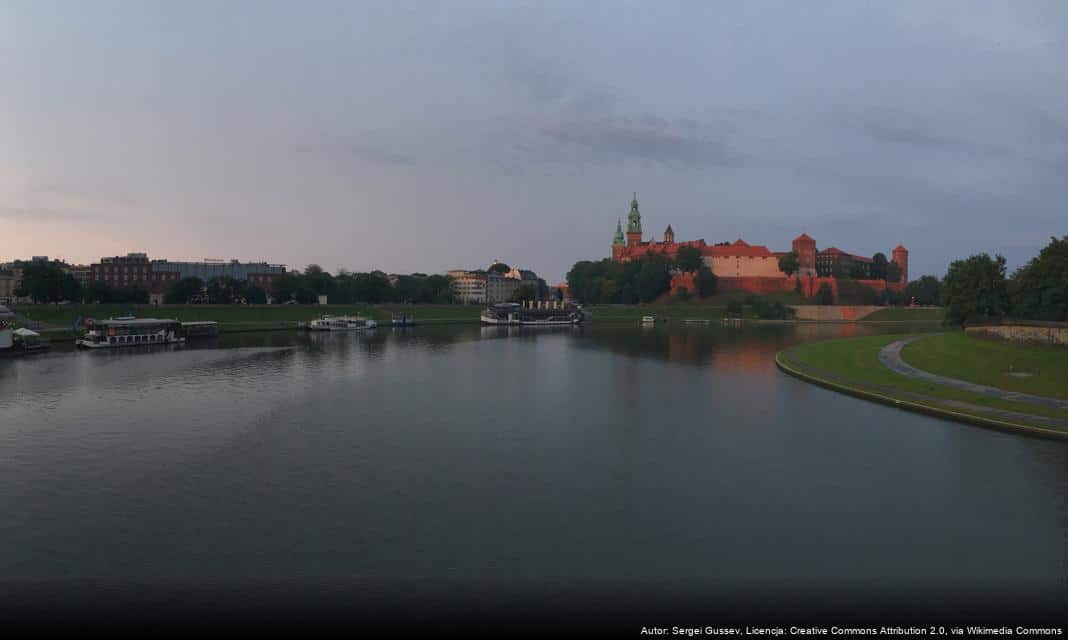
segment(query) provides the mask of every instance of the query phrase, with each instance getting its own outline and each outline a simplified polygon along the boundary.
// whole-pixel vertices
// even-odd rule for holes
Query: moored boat
[[[87,348],[110,348],[181,343],[186,341],[182,334],[180,321],[173,319],[138,318],[131,316],[101,320],[90,319],[86,321],[86,333],[74,342],[77,346]]]
[[[324,315],[319,318],[309,322],[307,328],[313,331],[340,331],[372,329],[378,327],[375,320],[358,316],[340,316]]]
[[[399,313],[401,314],[393,313],[391,319],[391,325],[394,327],[405,327],[414,326],[416,323],[413,315],[405,313]]]
[[[482,311],[480,319],[483,324],[494,325],[543,326],[575,325],[582,323],[586,318],[585,313],[580,306],[572,304],[566,304],[553,301],[529,301],[525,303],[504,303],[492,304]]]

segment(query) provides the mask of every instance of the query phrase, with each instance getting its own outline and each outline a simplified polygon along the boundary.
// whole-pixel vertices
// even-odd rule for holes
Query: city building
[[[125,256],[103,257],[100,262],[90,265],[91,281],[104,283],[113,288],[126,288],[135,286],[146,290],[151,294],[162,294],[170,284],[181,279],[177,272],[154,270],[154,263],[150,261],[145,253],[130,253]]]
[[[10,302],[15,298],[14,291],[18,287],[19,281],[16,277],[15,273],[13,269],[0,269],[0,302]]]
[[[485,304],[487,291],[487,273],[483,271],[474,271],[454,270],[447,273],[451,279],[450,284],[452,294],[455,301],[465,304]]]
[[[611,259],[618,262],[637,260],[649,253],[660,254],[673,261],[682,247],[692,247],[700,252],[703,263],[717,276],[719,290],[736,290],[761,293],[796,289],[799,281],[803,294],[811,296],[823,283],[820,279],[852,278],[879,290],[885,287],[901,291],[908,281],[908,251],[901,244],[891,251],[893,261],[900,268],[901,276],[898,281],[871,280],[873,258],[851,254],[834,247],[818,252],[815,239],[803,233],[792,241],[791,250],[798,255],[798,272],[788,276],[779,268],[779,259],[790,252],[775,252],[763,245],[752,245],[741,239],[731,243],[708,244],[702,239],[677,242],[675,232],[669,224],[661,241],[643,239],[641,215],[635,193],[627,218],[626,232],[618,220],[611,247]],[[676,274],[679,286],[691,287],[686,274]],[[828,282],[832,289],[837,290],[836,283]]]
[[[456,302],[475,304],[490,304],[509,301],[520,287],[530,284],[537,293],[540,280],[534,271],[511,268],[508,272],[500,273],[492,268],[486,270],[450,270],[447,275],[451,278],[451,291]],[[496,265],[500,263],[495,260],[493,264]]]
[[[262,262],[242,262],[235,260],[173,261],[159,259],[151,261],[154,273],[177,273],[179,279],[195,277],[205,282],[217,277],[226,277],[254,284],[268,290],[273,280],[287,272],[285,265]]]
[[[89,266],[89,280],[103,282],[113,287],[120,288],[138,286],[154,294],[163,294],[169,285],[185,278],[196,277],[206,283],[215,277],[226,277],[248,282],[269,290],[272,280],[286,272],[286,266],[264,262],[243,263],[237,260],[172,261],[163,259],[150,260],[146,253],[129,253],[125,256],[103,257],[100,262]]]
[[[871,267],[873,260],[867,257],[850,254],[835,247],[831,247],[817,253],[816,258],[816,265],[817,275],[824,277],[850,277],[867,278],[871,277]]]

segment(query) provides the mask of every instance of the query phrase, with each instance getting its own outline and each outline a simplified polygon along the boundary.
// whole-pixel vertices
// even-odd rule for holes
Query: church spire
[[[634,198],[631,204],[631,208],[628,214],[628,225],[627,232],[641,234],[642,230],[641,225],[641,217],[635,191]]]
[[[621,225],[621,221],[617,218],[617,228],[615,232],[613,241],[613,245],[624,245],[624,237]]]

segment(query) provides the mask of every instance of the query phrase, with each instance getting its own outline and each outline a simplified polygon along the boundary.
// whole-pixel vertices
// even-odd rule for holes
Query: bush
[[[727,303],[727,313],[730,315],[742,315],[744,308],[742,302],[736,299],[730,299]]]
[[[688,301],[690,299],[691,295],[687,287],[683,286],[678,288],[676,295],[677,299],[682,302]]]

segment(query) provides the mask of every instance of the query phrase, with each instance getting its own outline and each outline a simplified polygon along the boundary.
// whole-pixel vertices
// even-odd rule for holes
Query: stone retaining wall
[[[995,325],[968,327],[964,330],[969,335],[992,337],[1019,342],[1060,345],[1068,345],[1068,324],[1060,325],[1041,325],[1008,324],[1004,325]]]
[[[789,307],[794,310],[796,319],[800,320],[821,321],[852,321],[859,320],[885,307],[877,306],[859,306],[845,305],[841,306],[819,305],[798,305]]]

